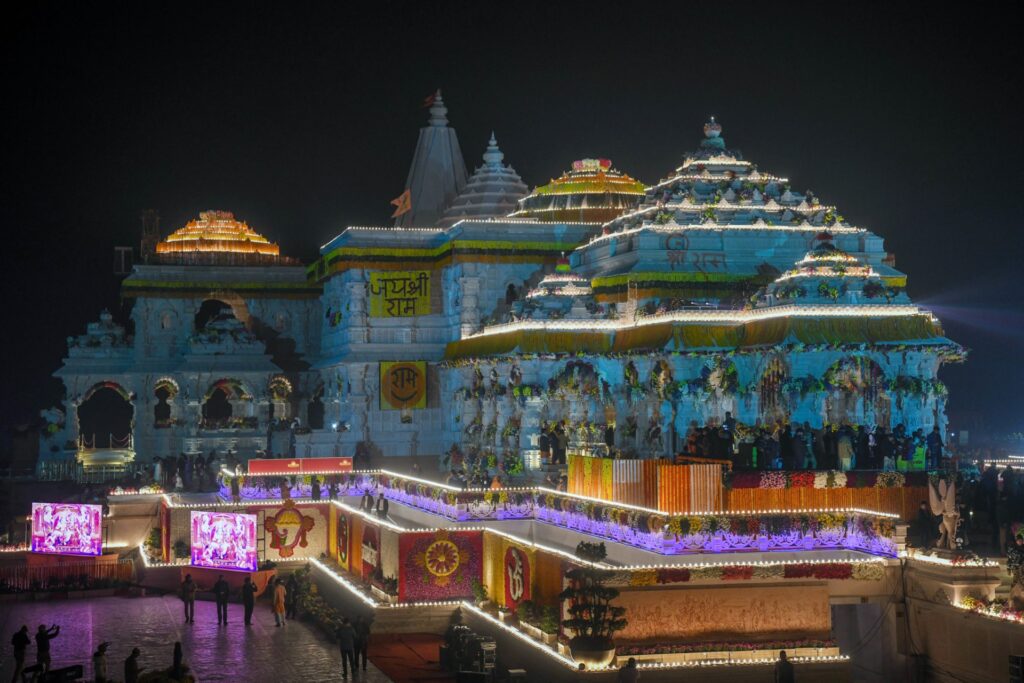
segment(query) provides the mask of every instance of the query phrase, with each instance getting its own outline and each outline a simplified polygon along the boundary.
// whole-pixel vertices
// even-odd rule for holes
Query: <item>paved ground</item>
[[[174,641],[182,642],[186,662],[192,669],[198,681],[243,681],[259,683],[342,681],[339,650],[312,626],[302,622],[290,622],[283,628],[276,628],[268,604],[258,602],[252,627],[245,627],[242,622],[242,607],[236,604],[229,606],[229,626],[217,626],[214,602],[197,601],[195,623],[189,626],[183,623],[182,603],[175,597],[159,598],[101,598],[86,600],[6,603],[0,606],[0,681],[9,681],[13,672],[10,641],[14,632],[24,624],[34,633],[39,624],[61,624],[61,633],[52,643],[53,668],[83,663],[87,680],[91,680],[91,656],[99,642],[111,641],[108,657],[108,672],[114,680],[123,680],[123,663],[133,647],[141,648],[141,664],[147,669],[170,667]],[[371,664],[370,669],[353,680],[375,683],[389,683],[389,679]],[[35,663],[34,641],[28,652],[27,663]]]

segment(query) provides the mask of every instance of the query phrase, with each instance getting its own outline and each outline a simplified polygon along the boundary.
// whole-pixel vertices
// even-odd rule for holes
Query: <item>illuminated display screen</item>
[[[191,566],[240,571],[257,571],[258,559],[256,544],[256,528],[257,520],[255,515],[218,512],[192,511],[191,516]]]
[[[32,503],[31,539],[31,551],[39,553],[99,556],[102,552],[102,507],[97,505],[62,503]]]

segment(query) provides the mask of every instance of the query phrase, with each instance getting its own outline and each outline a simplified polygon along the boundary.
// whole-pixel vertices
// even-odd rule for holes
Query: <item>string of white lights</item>
[[[833,318],[864,317],[877,318],[906,317],[932,314],[912,304],[865,304],[861,305],[808,305],[804,306],[786,305],[762,309],[740,310],[682,310],[647,316],[634,320],[528,320],[489,326],[474,334],[462,338],[469,339],[480,338],[504,333],[526,331],[616,331],[666,323],[713,323],[738,324],[783,318]]]
[[[570,669],[579,670],[579,664],[555,649],[536,640],[519,630],[508,625],[467,601],[462,601],[460,608],[471,612],[495,627],[512,635],[533,648]],[[755,659],[724,659],[718,658],[680,662],[659,662],[639,663],[638,667],[644,669],[694,669],[714,667],[759,666],[775,665],[777,658],[764,657]],[[790,661],[803,664],[821,664],[847,662],[850,657],[845,655],[791,656]],[[608,670],[612,667],[602,667],[585,670],[591,672]]]

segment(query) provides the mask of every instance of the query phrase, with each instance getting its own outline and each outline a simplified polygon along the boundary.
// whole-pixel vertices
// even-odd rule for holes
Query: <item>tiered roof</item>
[[[245,222],[237,220],[231,211],[209,210],[200,213],[200,218],[192,220],[156,245],[156,260],[161,263],[230,264],[248,265],[284,263],[292,260],[281,256],[279,246],[255,231]]]
[[[801,193],[792,189],[787,178],[759,171],[756,165],[744,160],[741,151],[727,149],[720,125],[712,117],[704,127],[705,137],[697,150],[689,155],[670,177],[647,189],[646,196],[636,210],[610,220],[605,227],[607,232],[616,232],[651,223],[657,225],[672,224],[684,226],[712,223],[722,226],[763,226],[792,227],[815,231],[825,228],[840,230],[849,227],[833,206],[823,205],[811,192]]]
[[[438,224],[441,227],[449,227],[460,220],[475,219],[502,218],[515,210],[517,202],[528,194],[528,189],[526,185],[511,166],[503,163],[504,155],[499,148],[493,131],[487,149],[483,155],[484,164],[477,168],[463,189],[447,209]]]
[[[758,296],[758,307],[786,305],[801,305],[909,303],[909,299],[902,288],[887,286],[875,270],[854,256],[834,246],[830,233],[820,233],[817,238],[820,242],[789,270],[783,273]]]
[[[519,202],[519,208],[510,216],[518,218],[533,218],[546,222],[573,221],[586,221],[605,222],[636,206],[645,194],[643,183],[613,168],[610,159],[582,159],[574,162],[572,170],[566,172],[546,185],[539,187]]]

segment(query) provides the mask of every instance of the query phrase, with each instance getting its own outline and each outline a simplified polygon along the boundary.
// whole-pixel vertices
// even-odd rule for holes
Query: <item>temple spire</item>
[[[504,155],[498,146],[494,132],[492,130],[487,149],[483,155],[483,160],[488,167],[495,168],[501,167]]]
[[[447,127],[449,123],[447,117],[448,110],[443,101],[440,88],[435,93],[429,110],[430,114],[429,125],[436,127]]]
[[[428,125],[420,129],[418,141],[405,186],[409,193],[410,209],[395,219],[395,227],[429,227],[435,225],[441,218],[445,210],[465,187],[468,176],[455,131],[448,123],[447,110],[439,88],[434,95],[430,104]]]

